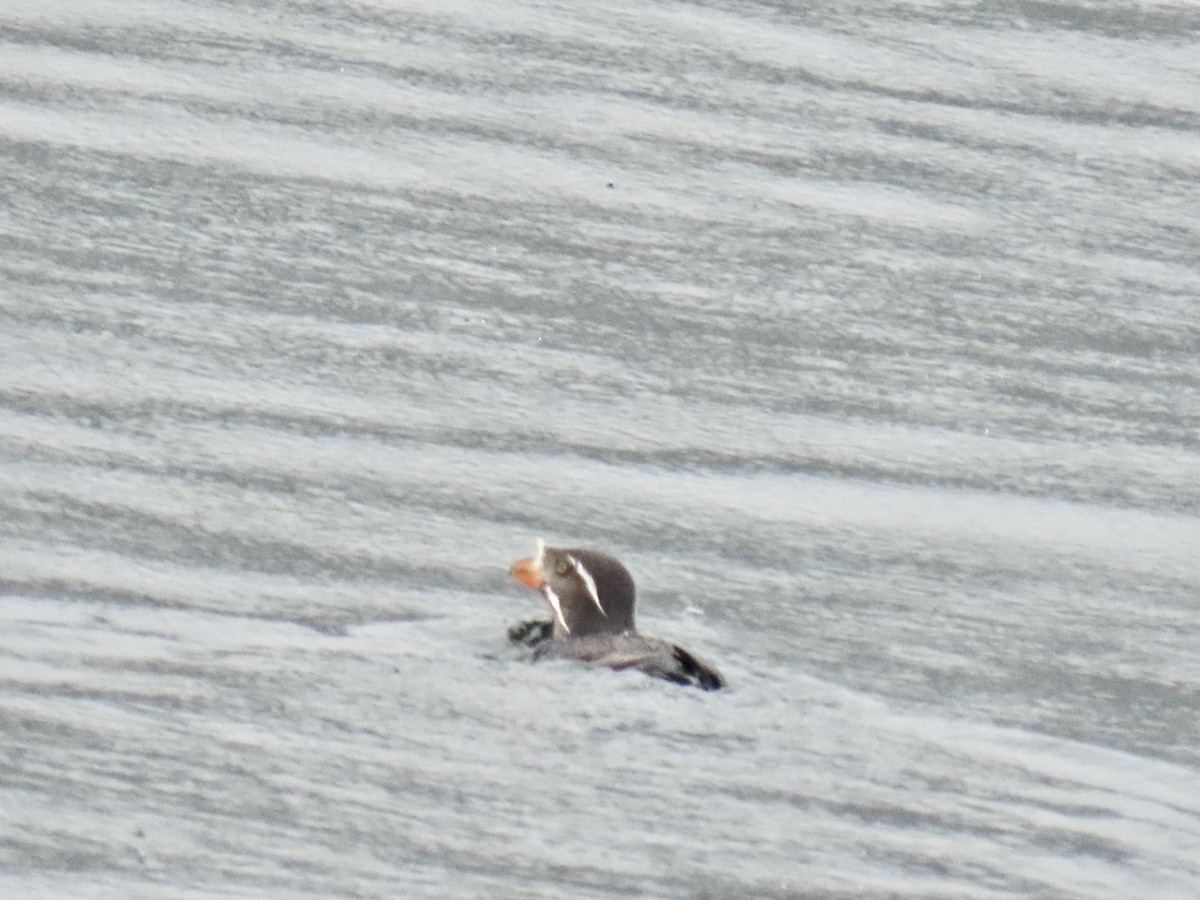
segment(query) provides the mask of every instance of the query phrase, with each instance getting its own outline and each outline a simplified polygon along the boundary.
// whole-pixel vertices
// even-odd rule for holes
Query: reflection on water
[[[1182,7],[847,8],[402,5],[272,9],[211,3],[18,3],[0,12],[0,269],[0,562],[3,890],[14,896],[945,896],[1192,896],[1200,883],[1198,840],[1197,483],[1198,106],[1191,49],[1175,39],[1200,24]],[[642,624],[714,660],[732,688],[711,696],[620,673],[524,663],[503,643],[504,624],[540,611],[504,570],[537,536],[614,551],[636,575]]]

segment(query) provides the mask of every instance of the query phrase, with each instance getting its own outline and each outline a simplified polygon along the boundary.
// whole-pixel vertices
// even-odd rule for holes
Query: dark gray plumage
[[[622,670],[632,668],[671,682],[713,690],[725,687],[724,679],[715,668],[676,644],[637,634],[634,618],[636,592],[631,574],[616,558],[596,550],[549,547],[539,540],[537,556],[516,561],[510,569],[511,576],[542,593],[555,615],[552,620],[531,620],[509,628],[509,640],[533,648],[533,660],[566,659]]]

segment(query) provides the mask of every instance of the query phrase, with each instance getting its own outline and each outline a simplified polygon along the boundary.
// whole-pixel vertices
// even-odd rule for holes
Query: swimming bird
[[[632,575],[615,557],[597,550],[549,547],[539,538],[536,555],[516,561],[508,572],[513,578],[543,594],[554,615],[552,619],[527,621],[508,628],[509,640],[533,648],[533,660],[566,659],[617,670],[632,669],[679,684],[714,690],[725,687],[725,680],[714,667],[678,645],[638,634],[634,619],[636,593]]]

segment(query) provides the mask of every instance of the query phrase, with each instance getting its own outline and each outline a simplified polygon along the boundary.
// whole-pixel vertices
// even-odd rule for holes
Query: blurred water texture
[[[24,897],[1193,897],[1200,893],[1200,319],[1200,71],[1194,58],[1200,8],[1186,2],[814,3],[270,3],[8,0],[0,27],[0,893]],[[503,643],[504,624],[541,610],[504,572],[538,537],[615,552],[638,578],[642,627],[713,659],[732,688],[709,696],[626,673],[527,665]]]

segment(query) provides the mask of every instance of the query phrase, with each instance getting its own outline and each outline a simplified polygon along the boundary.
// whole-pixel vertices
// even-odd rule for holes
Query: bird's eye
[[[572,567],[569,561],[563,558],[559,558],[555,560],[554,567],[555,574],[560,577],[565,577],[572,571]]]

